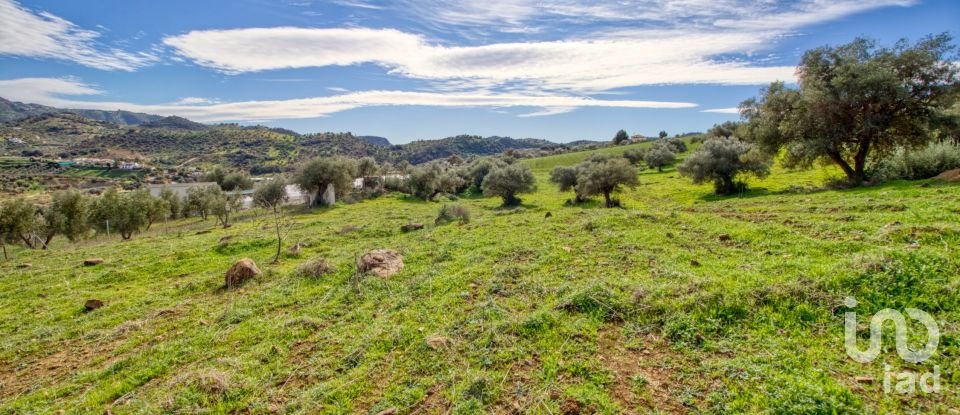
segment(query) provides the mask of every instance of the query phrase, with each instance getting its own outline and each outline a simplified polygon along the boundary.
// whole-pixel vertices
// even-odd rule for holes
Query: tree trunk
[[[35,249],[35,245],[32,240],[32,239],[22,234],[19,236],[26,246],[31,249]]]
[[[851,167],[849,163],[841,156],[839,152],[829,152],[828,155],[844,172],[848,178],[851,183],[856,183],[857,174],[853,167]]]
[[[605,203],[605,207],[609,208],[610,206],[611,208],[611,203],[610,192],[608,191],[604,191],[606,192],[603,192]]]
[[[2,237],[0,237],[0,248],[2,248],[3,256],[4,256],[4,260],[9,260],[6,247],[5,239],[5,235]]]
[[[56,234],[48,234],[44,242],[43,247],[44,250],[48,249],[49,244],[51,243]]]
[[[275,257],[273,263],[280,263],[280,258],[282,247],[281,222],[280,221],[279,213],[274,207],[274,214],[275,226],[277,238],[277,249]]]
[[[866,180],[865,167],[867,158],[872,140],[868,138],[861,141],[860,146],[854,160],[854,175],[853,180],[855,185],[861,185]]]

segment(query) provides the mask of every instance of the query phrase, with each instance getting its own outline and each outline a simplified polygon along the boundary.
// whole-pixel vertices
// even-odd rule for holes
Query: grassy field
[[[817,190],[836,170],[776,171],[767,179],[751,181],[752,190],[736,197],[712,197],[710,185],[692,185],[673,170],[641,172],[639,186],[620,195],[624,209],[603,209],[596,202],[574,207],[546,179],[552,166],[574,164],[589,153],[576,153],[523,161],[534,168],[540,190],[523,197],[523,208],[503,211],[494,198],[467,198],[456,201],[472,211],[470,224],[432,226],[440,205],[395,195],[293,215],[296,224],[286,245],[303,243],[301,254],[270,266],[274,245],[267,222],[251,215],[228,230],[192,220],[160,225],[128,242],[100,238],[71,246],[59,240],[50,251],[15,250],[10,261],[0,263],[0,413],[377,413],[394,407],[399,414],[494,413],[570,414],[577,413],[956,413],[960,403],[960,254],[960,187],[934,182],[901,182],[850,190]],[[905,363],[895,354],[891,335],[880,358],[869,364],[854,363],[844,352],[844,311],[859,313],[861,348],[865,348],[869,316],[885,307],[900,310],[910,307],[926,310],[939,320],[942,337],[935,357],[922,364]],[[885,363],[894,371],[926,372],[939,365],[941,393],[905,395],[883,392]],[[358,255],[375,248],[392,248],[404,254],[405,269],[391,278],[358,277],[353,268]],[[237,290],[223,290],[223,271],[243,256],[256,260],[265,274]],[[313,258],[326,258],[338,271],[321,278],[297,277],[296,266]],[[401,234],[401,224],[425,222],[425,230]],[[105,307],[84,313],[84,300],[101,299]],[[104,265],[80,266],[87,257],[103,257]],[[850,311],[842,303],[852,295],[860,304]]]

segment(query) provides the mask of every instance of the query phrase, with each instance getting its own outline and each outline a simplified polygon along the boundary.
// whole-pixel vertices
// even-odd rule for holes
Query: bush
[[[437,218],[435,220],[435,225],[440,225],[450,223],[456,221],[460,224],[465,224],[470,222],[470,212],[466,207],[459,205],[445,205],[440,208]]]
[[[624,152],[623,157],[627,159],[630,163],[634,165],[638,165],[642,161],[645,159],[647,151],[644,149],[631,149]]]
[[[657,169],[657,170],[662,172],[663,167],[673,164],[676,160],[676,156],[673,148],[670,144],[661,142],[654,145],[645,155],[644,159],[648,167]]]
[[[321,257],[307,262],[306,262],[297,267],[295,275],[301,277],[309,277],[314,278],[323,276],[323,275],[335,272],[336,268]]]
[[[752,174],[759,177],[763,177],[769,174],[769,161],[762,158],[758,153],[753,151],[753,146],[736,138],[728,138],[714,137],[709,139],[677,169],[684,176],[692,178],[695,184],[713,181],[716,194],[731,194],[746,188],[746,184],[736,179],[743,174]]]
[[[670,146],[674,153],[683,153],[688,151],[688,148],[686,144],[682,139],[678,138],[671,138],[666,140],[665,139],[665,143]]]
[[[871,176],[872,180],[881,181],[900,179],[918,180],[934,177],[945,171],[960,168],[960,147],[947,143],[931,144],[923,149],[908,151],[901,151],[886,160],[877,162]]]
[[[489,196],[500,196],[503,200],[503,206],[513,206],[518,205],[522,202],[516,195],[520,193],[533,192],[536,188],[535,179],[531,171],[528,166],[521,164],[511,164],[506,166],[497,168],[490,172],[485,178],[482,185],[484,195]]]
[[[407,181],[410,193],[419,198],[426,200],[431,200],[437,195],[441,193],[455,194],[464,184],[464,179],[457,175],[453,169],[449,169],[445,162],[431,162],[413,168]]]

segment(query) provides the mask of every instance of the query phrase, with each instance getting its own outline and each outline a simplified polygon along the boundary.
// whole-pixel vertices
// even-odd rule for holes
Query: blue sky
[[[92,1],[0,1],[0,96],[8,99],[69,108],[122,109],[191,118],[198,121],[257,123],[305,132],[341,131],[384,136],[396,143],[466,134],[543,138],[561,142],[583,139],[608,139],[619,129],[647,135],[704,130],[715,123],[738,118],[730,109],[773,80],[793,81],[793,70],[804,50],[823,45],[837,45],[863,35],[886,45],[904,37],[914,41],[928,34],[948,32],[956,36],[960,25],[960,2],[953,0],[799,0],[626,0],[606,2],[571,0],[378,0]]]

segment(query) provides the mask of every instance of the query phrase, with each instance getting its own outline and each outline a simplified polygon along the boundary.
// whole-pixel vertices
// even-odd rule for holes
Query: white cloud
[[[784,30],[834,19],[858,12],[886,6],[904,6],[914,4],[917,0],[799,0],[788,2],[765,0],[624,0],[599,2],[578,0],[466,0],[455,2],[444,0],[404,0],[395,2],[394,10],[409,15],[412,19],[428,21],[438,28],[457,29],[449,26],[472,26],[508,32],[518,27],[565,26],[580,23],[586,24],[598,22],[635,22],[666,27],[674,27],[719,26],[733,26],[754,29],[769,29]]]
[[[392,74],[432,81],[449,89],[512,87],[516,89],[592,93],[639,85],[708,83],[721,84],[762,84],[777,80],[793,80],[793,66],[761,67],[734,61],[720,62],[710,59],[712,55],[749,52],[763,47],[763,38],[754,33],[725,32],[707,33],[667,30],[620,31],[592,39],[542,42],[503,43],[480,46],[443,46],[429,43],[421,36],[390,29],[316,29],[282,27],[226,30],[198,31],[166,38],[163,42],[198,64],[230,73],[254,72],[279,69],[352,65],[370,63],[383,66]]]
[[[369,2],[358,0],[331,0],[331,3],[346,7],[350,7],[366,9],[371,9],[376,10],[383,9],[383,7]]]
[[[50,13],[30,11],[11,0],[0,0],[0,55],[10,55],[37,58],[66,60],[97,69],[130,71],[154,63],[158,59],[154,54],[142,52],[133,53],[101,45],[96,41],[100,34],[95,31],[83,29],[68,21]]]
[[[305,28],[285,27],[195,31],[165,38],[164,43],[195,63],[231,74],[282,69],[369,64],[381,65],[394,75],[431,81],[438,90],[503,90],[595,94],[632,86],[667,84],[764,84],[778,80],[794,80],[793,66],[764,66],[750,55],[764,50],[792,30],[880,7],[910,5],[916,0],[802,0],[788,3],[765,0],[622,0],[614,2],[586,2],[579,0],[471,0],[456,2],[441,0],[407,0],[380,5],[367,2],[361,4],[390,8],[390,13],[400,11],[423,23],[443,28],[468,27],[471,33],[492,28],[501,32],[535,34],[564,25],[580,29],[570,31],[552,30],[542,37],[564,35],[565,39],[506,43],[481,43],[467,46],[439,43],[422,35],[391,29],[351,28]],[[577,26],[576,22],[613,22],[612,30],[601,24]],[[728,58],[742,55],[742,61]]]
[[[701,112],[708,113],[731,114],[739,114],[739,109],[736,107],[731,107],[729,108],[719,108],[702,110]]]
[[[79,100],[65,97],[76,94],[87,95],[101,93],[95,88],[73,79],[35,78],[0,80],[0,95],[19,101],[25,101],[65,108],[83,108],[109,110],[119,109],[163,115],[176,115],[203,122],[267,120],[322,117],[338,112],[362,107],[385,106],[479,107],[498,108],[541,108],[545,110],[527,116],[558,114],[582,107],[607,107],[676,109],[697,107],[693,103],[633,100],[603,100],[567,95],[549,95],[533,96],[511,93],[449,93],[394,91],[366,91],[345,93],[331,96],[283,100],[228,102],[219,102],[190,98],[170,104],[149,105],[121,102]]]
[[[192,105],[209,104],[213,104],[221,102],[219,99],[213,99],[198,97],[184,97],[172,103],[172,104],[177,105]]]

